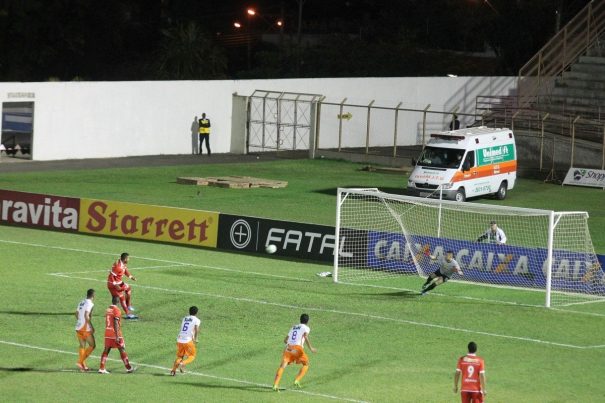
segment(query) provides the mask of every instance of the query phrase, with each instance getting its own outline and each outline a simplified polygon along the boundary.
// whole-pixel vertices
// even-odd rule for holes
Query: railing
[[[605,0],[593,0],[582,10],[520,69],[518,78],[519,106],[526,107],[539,95],[548,95],[554,87],[555,78],[568,68],[573,63],[598,39],[600,34],[605,31]]]
[[[578,104],[572,103],[568,97],[559,95],[541,96],[527,97],[526,101],[524,106],[520,106],[519,96],[500,96],[482,95],[476,98],[476,114],[488,116],[489,113],[511,114],[517,111],[526,109],[546,113],[546,112],[564,117],[574,117],[581,116],[581,118],[601,123],[605,122],[605,105],[601,105],[596,103]]]

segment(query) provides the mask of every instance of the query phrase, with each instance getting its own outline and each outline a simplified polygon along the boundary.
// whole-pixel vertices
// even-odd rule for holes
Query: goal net
[[[588,303],[605,297],[605,277],[594,250],[587,223],[587,212],[561,212],[472,203],[462,203],[389,194],[373,189],[339,189],[337,202],[336,247],[333,276],[334,282],[355,282],[375,285],[384,280],[405,275],[426,276],[439,268],[439,262],[446,252],[451,250],[465,275],[453,275],[452,280],[496,286],[514,290],[515,303],[540,304],[559,306]],[[503,231],[507,239],[503,245],[492,233],[492,221]],[[533,291],[533,297],[526,297],[527,291]],[[436,260],[431,260],[430,255],[437,256]]]

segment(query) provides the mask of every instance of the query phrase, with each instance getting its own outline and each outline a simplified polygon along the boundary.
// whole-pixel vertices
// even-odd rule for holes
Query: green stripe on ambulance
[[[515,150],[513,144],[506,144],[503,145],[479,149],[477,155],[478,153],[477,165],[480,166],[497,163],[500,163],[515,160]]]

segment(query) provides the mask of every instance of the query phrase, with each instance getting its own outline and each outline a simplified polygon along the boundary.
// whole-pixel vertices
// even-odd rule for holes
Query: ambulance
[[[493,194],[500,201],[507,196],[508,190],[513,189],[516,181],[517,159],[515,140],[512,130],[505,128],[488,128],[482,126],[431,134],[427,143],[416,163],[408,181],[407,191],[409,195],[421,197],[440,197],[464,202],[467,198]]]

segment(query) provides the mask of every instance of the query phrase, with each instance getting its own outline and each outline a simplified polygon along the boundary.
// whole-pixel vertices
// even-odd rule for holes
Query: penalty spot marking
[[[255,386],[263,388],[271,389],[272,385],[228,377],[224,377],[200,372],[189,371],[185,373],[189,375],[204,377],[224,381]],[[321,393],[313,392],[305,390],[293,389],[284,389],[280,388],[280,391],[294,392],[316,397],[322,397],[327,399],[359,403],[366,403],[365,401],[351,398],[343,397]],[[36,350],[76,356],[78,354],[74,352],[37,346],[13,342],[10,341],[0,340],[0,344]],[[163,371],[170,371],[171,368],[131,361],[131,365],[138,367],[142,367],[162,370]],[[109,358],[108,356],[108,361],[117,362],[122,363],[121,359]],[[100,359],[100,356],[92,355],[89,357]],[[62,369],[61,372],[65,372],[72,371]]]

